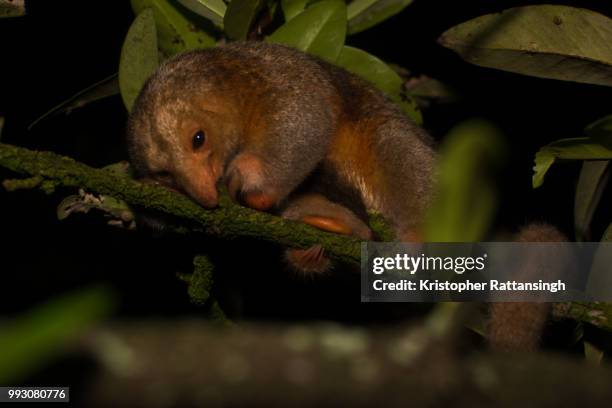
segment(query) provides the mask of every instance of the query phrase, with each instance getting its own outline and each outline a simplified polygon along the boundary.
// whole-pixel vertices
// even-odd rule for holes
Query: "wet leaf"
[[[284,44],[320,57],[331,62],[336,62],[343,46],[346,34],[346,7],[344,1],[334,0],[325,0],[316,3],[280,27],[265,40],[269,42]]]
[[[535,5],[509,9],[499,13],[485,15],[458,25],[443,33],[439,40],[441,44],[455,51],[466,61],[478,65],[538,77],[603,85],[612,86],[612,19],[589,10],[557,5]]]
[[[157,44],[157,37],[153,11],[149,8],[141,12],[136,18],[129,29],[122,48],[119,69],[119,85],[122,97],[126,108],[130,111],[135,100],[142,87],[148,78],[155,70],[159,63],[159,58]]]
[[[354,0],[347,6],[348,26],[348,30],[349,34],[354,34],[374,26],[398,13],[411,4],[413,0]]]

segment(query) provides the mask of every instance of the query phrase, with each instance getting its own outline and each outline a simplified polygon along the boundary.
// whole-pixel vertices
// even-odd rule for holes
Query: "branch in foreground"
[[[527,401],[530,406],[562,406],[578,404],[591,407],[608,407],[612,398],[612,369],[561,356],[540,354],[507,355],[450,353],[453,348],[446,339],[421,328],[401,327],[371,331],[328,325],[295,326],[291,327],[251,326],[222,330],[194,321],[171,322],[128,323],[112,326],[91,334],[83,344],[102,364],[89,388],[81,389],[86,406],[137,406],[160,407],[183,406],[325,406],[381,406],[440,406],[449,405],[460,407],[521,406]]]
[[[288,247],[305,248],[315,244],[321,244],[332,259],[358,265],[360,261],[360,243],[352,238],[324,232],[298,222],[294,222],[236,205],[226,200],[220,203],[219,209],[207,210],[184,196],[161,187],[137,182],[122,174],[108,170],[92,168],[69,158],[48,152],[38,152],[15,146],[0,143],[0,166],[29,177],[34,177],[37,182],[70,187],[84,188],[95,193],[108,195],[123,200],[129,204],[163,212],[180,218],[189,222],[190,229],[227,239],[243,236],[253,237],[280,244]],[[607,330],[612,331],[612,305],[600,302],[594,303],[566,303],[555,306],[554,315],[558,318],[568,318],[586,322]]]

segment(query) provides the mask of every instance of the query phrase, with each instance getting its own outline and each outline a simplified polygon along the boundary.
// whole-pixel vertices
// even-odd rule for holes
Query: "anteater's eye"
[[[206,140],[206,135],[204,131],[203,130],[199,130],[194,134],[192,142],[193,148],[195,150],[196,150],[202,146],[203,146]]]

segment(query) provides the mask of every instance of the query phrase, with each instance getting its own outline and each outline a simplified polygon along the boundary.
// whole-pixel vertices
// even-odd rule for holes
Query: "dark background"
[[[193,254],[203,249],[219,259],[217,280],[234,282],[223,296],[228,310],[248,318],[273,319],[315,318],[354,321],[380,316],[378,308],[360,306],[358,282],[349,275],[331,279],[299,279],[283,271],[280,249],[255,242],[215,242],[185,237],[153,237],[149,232],[129,232],[108,227],[99,215],[75,216],[59,223],[54,212],[58,203],[69,191],[59,191],[49,197],[38,191],[7,192],[0,190],[1,271],[0,296],[0,317],[10,316],[59,293],[100,282],[110,285],[119,298],[117,317],[155,317],[201,313],[189,303],[184,284],[176,279],[175,272],[189,272]],[[458,122],[475,116],[490,120],[503,131],[511,148],[509,164],[499,179],[501,205],[497,222],[500,228],[512,230],[532,220],[551,222],[572,236],[573,195],[579,167],[574,164],[554,166],[542,188],[531,190],[532,159],[539,146],[560,138],[580,136],[585,125],[612,112],[610,88],[527,77],[469,65],[436,43],[436,38],[451,26],[483,14],[535,2],[521,1],[448,1],[418,0],[403,12],[379,26],[349,38],[348,44],[363,48],[385,60],[438,79],[456,88],[462,99],[454,104],[433,107],[425,111],[425,125],[438,141]],[[54,118],[28,131],[27,126],[45,111],[89,85],[117,71],[121,44],[133,17],[129,1],[29,1],[29,17],[0,20],[1,55],[0,60],[0,114],[7,119],[2,141],[37,149],[51,150],[98,167],[126,159],[123,135],[126,115],[119,96],[107,99],[63,117]],[[557,2],[589,8],[612,17],[606,1]],[[0,169],[0,179],[13,176]]]

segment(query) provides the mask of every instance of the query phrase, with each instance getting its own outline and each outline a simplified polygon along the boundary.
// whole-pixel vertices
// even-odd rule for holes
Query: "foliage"
[[[174,7],[172,2],[159,0],[140,1],[132,0],[133,8],[138,13],[142,13],[147,5],[153,7],[155,24],[158,30],[158,39],[161,56],[176,54],[176,47],[169,47],[168,44],[181,43],[181,51],[213,46],[215,41],[207,41],[215,37],[218,44],[233,40],[260,39],[293,47],[339,65],[371,82],[401,106],[405,113],[418,123],[422,122],[421,114],[413,98],[405,92],[402,78],[381,60],[362,50],[345,46],[347,32],[354,33],[378,23],[400,11],[411,2],[404,1],[372,1],[351,3],[348,8],[342,0],[324,0],[315,2],[299,1],[283,1],[280,5],[283,10],[282,16],[274,12],[277,4],[258,0],[233,0],[226,9],[221,0],[184,0],[179,2],[189,10]],[[197,31],[207,33],[206,41],[187,41],[185,33],[175,30],[174,36],[168,36],[168,18],[161,13],[161,9],[172,10],[172,16],[178,21],[177,12],[193,23]],[[137,87],[150,72],[149,67],[143,65],[141,70],[131,72],[132,78],[125,80]],[[136,55],[143,55],[154,46],[142,40],[135,46],[128,33],[124,47],[143,47]],[[197,22],[189,12],[190,11],[209,21],[209,25]],[[135,67],[137,62],[121,59],[120,73],[124,64]],[[133,98],[124,94],[124,100]]]
[[[0,0],[0,18],[4,18],[17,17],[24,16],[26,13],[25,0]]]
[[[533,76],[608,86],[612,85],[612,19],[590,10],[566,6],[548,5],[536,5],[513,8],[500,13],[484,15],[455,26],[443,33],[439,40],[441,44],[456,51],[466,61],[479,65]],[[577,240],[590,239],[590,223],[602,193],[608,182],[610,169],[609,162],[612,157],[612,116],[607,116],[588,126],[584,132],[586,136],[558,140],[542,147],[535,157],[533,183],[534,189],[541,186],[548,171],[556,161],[584,161],[576,191],[574,221]]]
[[[492,222],[496,208],[496,193],[494,185],[494,170],[500,167],[505,149],[502,137],[497,129],[489,123],[479,120],[474,120],[460,124],[447,135],[440,152],[440,158],[436,197],[429,211],[426,223],[425,242],[470,242],[484,239]],[[472,157],[466,161],[465,157]]]
[[[44,119],[120,93],[128,112],[149,76],[163,60],[181,52],[217,46],[233,41],[266,41],[296,48],[344,68],[368,81],[401,107],[408,116],[421,125],[423,119],[412,88],[407,87],[403,68],[393,66],[364,50],[350,45],[351,35],[364,31],[403,11],[413,0],[233,0],[227,3],[222,0],[130,0],[136,17],[125,37],[117,73],[94,84],[49,111],[32,125]],[[480,16],[448,29],[438,41],[469,63],[530,76],[605,86],[612,86],[612,20],[593,11],[567,6],[540,5],[514,8],[500,13]],[[26,161],[11,148],[3,145],[4,152],[36,177],[7,184],[15,189],[39,187],[54,191],[53,177],[64,180],[57,183],[75,187],[88,183],[104,195],[124,187],[115,197],[71,196],[60,205],[57,216],[64,218],[74,212],[101,209],[130,224],[132,220],[122,199],[144,205],[153,203],[153,209],[168,212],[175,211],[207,232],[223,230],[219,235],[233,237],[240,234],[301,247],[321,241],[328,252],[345,261],[355,261],[359,256],[357,242],[344,237],[324,236],[308,227],[269,219],[267,215],[236,207],[205,211],[186,198],[152,186],[140,186],[126,178],[111,179],[120,184],[109,184],[107,171],[91,169],[49,154],[34,155],[20,150],[32,163]],[[469,121],[454,128],[443,142],[437,183],[438,193],[428,215],[425,236],[428,241],[473,241],[483,239],[490,228],[497,204],[493,179],[494,171],[503,161],[504,144],[496,127],[484,121]],[[27,374],[35,368],[34,359],[44,360],[81,325],[93,321],[106,310],[107,299],[97,293],[84,292],[78,296],[65,299],[11,322],[0,335],[0,344],[12,354],[0,360],[0,379],[11,380]],[[576,191],[574,221],[577,240],[589,240],[593,215],[608,183],[612,156],[612,116],[607,116],[586,127],[583,135],[555,141],[541,148],[535,156],[533,188],[540,187],[554,163],[580,160],[582,167]],[[223,313],[212,296],[212,266],[204,254],[194,260],[194,273],[186,278],[192,299],[211,305],[211,312],[222,317]],[[589,359],[600,361],[601,354],[592,343],[584,342],[585,351]],[[612,229],[611,223],[601,240],[610,240]],[[74,173],[58,171],[64,166],[73,169]],[[262,224],[260,229],[248,229],[250,224]],[[384,231],[384,223],[377,219],[376,224]],[[51,169],[42,169],[47,159]],[[48,321],[59,322],[59,326],[51,326]],[[66,313],[72,308],[80,313]]]
[[[106,289],[98,288],[91,288],[62,296],[52,300],[2,325],[0,333],[0,383],[5,384],[17,384],[26,377],[42,367],[61,352],[67,342],[73,340],[87,328],[109,314],[113,307],[112,297]]]
[[[151,9],[145,9],[135,20],[127,34],[121,53],[119,72],[119,86],[124,103],[127,109],[130,110],[140,90],[149,76],[154,72],[158,65],[159,60],[157,44],[157,36],[153,10]]]
[[[514,8],[497,13],[479,17],[449,29],[439,38],[441,44],[454,50],[467,61],[475,64],[538,77],[612,86],[612,20],[602,15],[589,10],[565,6],[537,5]]]

